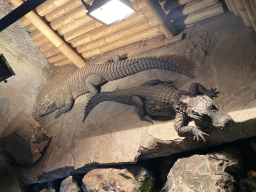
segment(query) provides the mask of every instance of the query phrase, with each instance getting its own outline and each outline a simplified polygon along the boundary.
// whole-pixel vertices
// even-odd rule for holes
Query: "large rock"
[[[195,78],[193,79],[167,71],[155,70],[140,73],[118,80],[110,82],[102,87],[102,91],[109,91],[136,86],[150,79],[172,80],[181,89],[187,90],[191,83],[196,82],[203,84],[207,89],[216,88],[220,93],[218,98],[214,99],[237,123],[230,130],[212,128],[204,130],[211,136],[206,138],[206,142],[200,141],[193,141],[193,137],[179,137],[174,128],[174,121],[154,121],[154,125],[140,120],[137,108],[112,102],[102,102],[92,110],[84,123],[82,122],[84,110],[87,100],[87,94],[77,98],[72,110],[55,119],[53,113],[37,119],[49,132],[53,138],[42,159],[31,168],[24,169],[22,174],[32,182],[43,182],[58,178],[63,178],[82,170],[89,166],[100,164],[136,163],[139,158],[150,158],[169,155],[199,148],[213,146],[241,139],[255,136],[256,116],[256,102],[254,94],[256,87],[256,77],[255,56],[256,44],[251,28],[245,28],[242,20],[229,14],[218,17],[188,30],[186,38],[178,43],[138,55],[138,57],[157,56],[176,53],[182,56],[188,56],[196,65],[187,71],[193,74],[195,70]],[[64,81],[61,73],[49,81],[49,86],[57,85],[58,81]],[[67,71],[70,66],[63,66],[61,72]],[[43,94],[47,93],[47,86]],[[45,96],[40,94],[38,98]]]
[[[81,190],[80,186],[79,186],[77,181],[75,180],[74,179],[71,175],[70,177],[69,177],[65,179],[61,182],[60,191],[61,192],[81,192]]]
[[[127,169],[117,169],[113,168],[101,169],[95,169],[91,171],[85,175],[82,181],[82,189],[86,192],[93,191],[97,192],[112,191],[120,192],[125,191],[129,192],[132,191],[136,192],[143,191],[141,187],[146,187],[148,192],[152,191],[153,185],[153,180],[145,169],[137,167],[131,167]],[[144,186],[147,184],[149,186]]]
[[[1,138],[3,146],[4,146],[5,150],[9,152],[16,160],[18,162],[22,164],[27,164],[25,163],[31,164],[35,163],[40,157],[45,148],[48,144],[50,140],[50,136],[48,134],[34,118],[28,115],[25,111],[21,111],[10,123],[5,130]]]
[[[205,155],[194,155],[190,157],[186,158],[182,158],[177,160],[171,169],[168,175],[166,185],[163,190],[165,192],[177,191],[182,192],[194,192],[192,191],[209,192],[207,191],[215,192],[236,191],[235,184],[235,178],[244,175],[243,170],[241,166],[242,156],[240,151],[236,148],[228,148],[225,150]]]

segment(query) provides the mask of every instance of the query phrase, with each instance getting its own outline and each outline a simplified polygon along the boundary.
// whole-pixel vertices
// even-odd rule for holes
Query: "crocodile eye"
[[[215,105],[211,105],[210,108],[213,112],[214,111],[218,110],[218,109]]]

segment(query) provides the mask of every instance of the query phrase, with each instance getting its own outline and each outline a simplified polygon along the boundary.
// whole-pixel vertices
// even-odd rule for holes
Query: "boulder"
[[[75,180],[74,179],[71,175],[70,177],[69,177],[65,179],[61,182],[60,191],[61,192],[82,192],[79,186],[77,181]]]
[[[241,152],[236,147],[231,147],[219,152],[212,153],[205,155],[195,155],[185,158],[181,158],[177,160],[171,169],[168,175],[166,184],[163,190],[165,192],[177,191],[182,192],[186,192],[199,191],[203,192],[212,191],[217,191],[221,192],[230,191],[236,191],[235,183],[245,175],[241,166],[242,157]]]
[[[1,137],[2,143],[6,151],[7,151],[14,157],[16,161],[22,164],[33,164],[41,157],[42,153],[49,142],[51,137],[49,135],[35,119],[24,112],[26,111],[21,111],[10,123],[5,130]]]
[[[135,191],[133,192],[141,191],[145,191],[149,192],[152,191],[153,187],[153,180],[152,178],[144,168],[136,167],[131,167],[126,169],[127,168],[119,169],[113,168],[95,169],[87,173],[84,177],[82,181],[82,188],[85,192],[90,191],[114,191],[118,192],[125,191]]]
[[[39,192],[56,192],[56,190],[54,189],[44,189]]]

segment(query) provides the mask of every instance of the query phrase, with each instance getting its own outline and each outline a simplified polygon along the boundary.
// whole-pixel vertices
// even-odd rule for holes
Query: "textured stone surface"
[[[60,187],[60,192],[81,192],[81,190],[77,182],[77,180],[76,182],[72,176],[71,176],[67,178],[62,181]]]
[[[87,95],[83,95],[77,99],[72,110],[55,120],[54,113],[37,119],[45,128],[53,138],[42,159],[31,168],[23,169],[23,175],[33,182],[40,182],[67,176],[78,169],[97,163],[106,164],[135,163],[138,158],[149,158],[169,155],[202,147],[208,147],[249,137],[255,136],[256,116],[256,103],[254,94],[256,87],[256,72],[255,55],[256,45],[253,30],[245,27],[242,20],[230,14],[225,14],[202,23],[186,30],[186,38],[180,42],[138,55],[138,57],[149,56],[159,56],[171,54],[177,54],[191,59],[196,65],[187,72],[194,73],[196,78],[192,79],[166,71],[154,70],[143,72],[118,80],[110,82],[102,87],[102,91],[109,91],[136,86],[148,80],[158,78],[162,80],[173,80],[176,86],[181,89],[187,90],[191,83],[196,82],[200,83],[209,89],[216,88],[220,93],[218,98],[213,100],[231,115],[237,123],[230,130],[204,129],[211,137],[206,137],[206,141],[195,142],[192,137],[179,137],[173,127],[173,120],[167,121],[154,121],[153,126],[149,122],[141,121],[138,115],[138,111],[135,107],[111,102],[103,102],[93,109],[83,124],[82,122],[83,114],[87,99]],[[59,84],[73,68],[66,66],[57,69],[63,71],[54,77],[38,96],[39,101],[49,91]]]
[[[163,191],[168,192],[174,191],[185,192],[194,192],[192,191],[209,192],[207,191],[215,192],[236,191],[235,184],[234,186],[235,179],[233,175],[237,173],[241,173],[242,168],[240,166],[242,159],[241,152],[236,148],[226,148],[228,149],[218,152],[212,153],[205,155],[194,155],[187,158],[182,158],[177,160],[171,169],[168,175],[166,185]]]
[[[39,192],[56,192],[56,190],[54,189],[44,189]]]
[[[50,137],[47,133],[35,119],[24,112],[26,111],[21,111],[10,123],[5,130],[1,138],[3,146],[4,146],[5,150],[9,152],[16,160],[18,162],[22,164],[26,164],[27,163],[32,164],[36,162],[40,158],[43,151],[50,141]]]
[[[0,34],[0,53],[4,55],[16,75],[6,80],[9,82],[7,83],[0,82],[0,136],[5,128],[14,117],[22,110],[24,110],[30,113],[32,112],[34,103],[39,90],[45,83],[49,77],[49,69],[50,65],[45,57],[42,53],[38,53],[38,49],[29,37],[29,33],[24,29],[19,26],[18,22],[16,22],[4,30]],[[0,0],[0,19],[2,18],[12,10]]]
[[[141,190],[140,189],[144,181],[148,174],[146,170],[142,168],[136,167],[132,167],[129,169],[117,169],[113,168],[103,169],[95,169],[91,171],[85,175],[82,181],[82,187],[83,191],[98,191],[102,192],[107,191],[114,191],[118,192],[127,191],[132,191],[136,192]]]

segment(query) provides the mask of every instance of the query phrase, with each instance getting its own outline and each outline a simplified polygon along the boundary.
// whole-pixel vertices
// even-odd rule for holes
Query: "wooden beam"
[[[169,38],[175,36],[176,31],[172,25],[172,24],[167,21],[167,15],[166,15],[158,1],[154,0],[144,0],[144,1],[147,6],[151,11],[153,14],[153,15],[159,24],[163,33],[164,33],[167,38]]]
[[[30,11],[25,17],[40,31],[60,50],[65,56],[69,59],[79,68],[85,67],[86,63],[72,48],[71,48],[47,25],[42,19],[42,18],[33,11]],[[12,0],[12,2],[16,7],[20,6],[23,2],[22,0]]]

